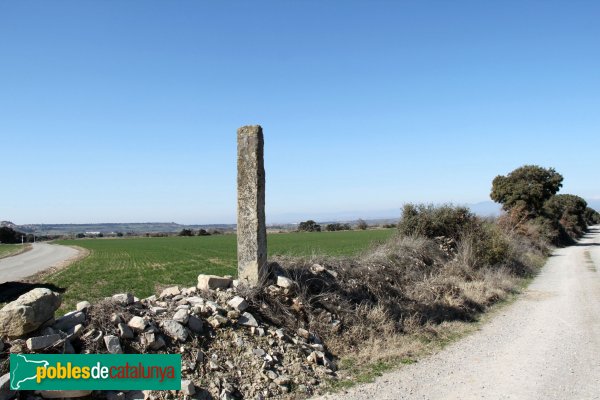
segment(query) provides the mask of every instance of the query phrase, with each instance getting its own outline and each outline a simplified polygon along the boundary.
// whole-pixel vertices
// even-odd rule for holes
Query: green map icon
[[[30,380],[36,380],[37,367],[47,367],[50,363],[45,360],[36,360],[28,359],[27,354],[16,354],[11,356],[10,363],[11,361],[11,369],[10,384],[11,390],[20,390],[21,384]]]

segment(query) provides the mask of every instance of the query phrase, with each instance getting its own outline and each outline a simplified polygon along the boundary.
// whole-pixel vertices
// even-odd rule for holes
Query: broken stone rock
[[[109,353],[114,354],[121,354],[124,352],[123,351],[120,344],[119,338],[116,336],[111,335],[107,335],[104,337],[104,341],[107,349]]]
[[[128,305],[133,304],[135,300],[133,295],[129,293],[123,293],[121,294],[116,294],[112,296],[112,299],[116,302],[122,305]]]
[[[157,315],[162,314],[168,311],[168,309],[164,307],[160,307],[157,306],[153,307],[152,306],[151,310],[153,313]]]
[[[308,340],[310,337],[310,333],[306,329],[300,328],[297,331],[298,336],[302,337],[303,338]]]
[[[293,286],[294,284],[294,282],[289,278],[282,276],[277,276],[277,280],[276,282],[277,286],[284,288],[289,288]]]
[[[141,317],[137,316],[133,316],[129,322],[128,321],[128,326],[137,331],[143,331],[146,327],[148,322]]]
[[[52,335],[33,337],[27,339],[26,343],[28,350],[35,351],[47,348],[52,346],[61,340],[61,336],[57,334]]]
[[[151,332],[146,332],[141,335],[141,341],[144,346],[153,350],[157,350],[165,346],[166,344],[163,338],[159,335],[155,333]]]
[[[218,314],[216,314],[208,318],[208,320],[209,324],[214,328],[218,328],[218,327],[226,325],[229,321],[227,318]]]
[[[248,307],[248,304],[244,298],[240,296],[236,296],[229,300],[227,304],[234,309],[241,312],[245,311]]]
[[[174,314],[172,319],[183,324],[185,324],[187,323],[189,318],[188,313],[186,309],[180,309]]]
[[[198,286],[197,284],[198,289],[203,290],[226,289],[231,286],[232,281],[231,279],[213,275],[206,275],[202,274],[198,276]]]
[[[241,325],[251,327],[258,327],[258,323],[254,316],[248,312],[244,312],[239,319],[238,322]]]
[[[194,383],[190,380],[182,380],[181,383],[181,391],[184,395],[188,395],[189,396],[195,394],[195,388]]]
[[[182,326],[179,322],[172,320],[166,320],[162,322],[162,327],[165,333],[172,338],[183,342],[187,339],[188,333],[184,326]]]
[[[58,319],[53,326],[53,328],[59,330],[63,331],[67,331],[75,327],[76,325],[84,323],[86,318],[84,313],[80,311],[74,311],[66,314]]]
[[[46,323],[53,320],[55,311],[59,308],[61,301],[60,295],[46,288],[36,288],[22,295],[14,301],[4,306],[0,311],[0,336],[18,337],[33,331],[37,329]]]
[[[175,286],[164,289],[159,296],[160,298],[171,297],[176,296],[181,294],[181,291],[179,287],[178,286]]]
[[[264,357],[266,353],[263,349],[257,348],[253,350],[253,354],[259,357]]]
[[[78,311],[85,311],[91,307],[91,304],[87,301],[77,302],[76,309]]]
[[[188,318],[187,325],[193,332],[200,333],[203,331],[203,324],[202,320],[192,315],[191,314]]]
[[[119,336],[124,339],[133,339],[134,337],[134,333],[132,329],[127,325],[123,323],[119,323],[118,326],[119,332]]]

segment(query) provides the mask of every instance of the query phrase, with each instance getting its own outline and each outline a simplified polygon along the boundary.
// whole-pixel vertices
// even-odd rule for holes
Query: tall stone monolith
[[[263,280],[267,273],[267,245],[265,211],[265,189],[264,152],[264,140],[261,126],[245,126],[238,129],[237,133],[238,155],[238,174],[237,179],[238,193],[237,234],[238,276],[241,281],[253,285]]]

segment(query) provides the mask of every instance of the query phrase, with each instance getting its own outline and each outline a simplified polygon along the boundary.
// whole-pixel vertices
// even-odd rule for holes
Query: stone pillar
[[[238,194],[237,227],[238,276],[241,281],[254,285],[264,280],[267,273],[267,245],[265,211],[265,176],[263,155],[264,140],[261,126],[245,126],[238,129],[237,133],[238,155],[238,173],[237,180]]]

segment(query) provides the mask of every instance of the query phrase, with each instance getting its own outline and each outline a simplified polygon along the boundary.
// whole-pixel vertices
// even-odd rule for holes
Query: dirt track
[[[340,394],[328,396],[324,398],[349,400],[370,399],[600,399],[600,227],[596,226],[578,245],[556,251],[541,272],[518,301],[504,309],[476,333],[417,363],[386,374],[370,384],[358,386]]]
[[[29,276],[76,257],[80,251],[70,247],[52,244],[42,243],[35,243],[30,251],[10,257],[0,259],[0,283],[12,281],[17,281]]]

